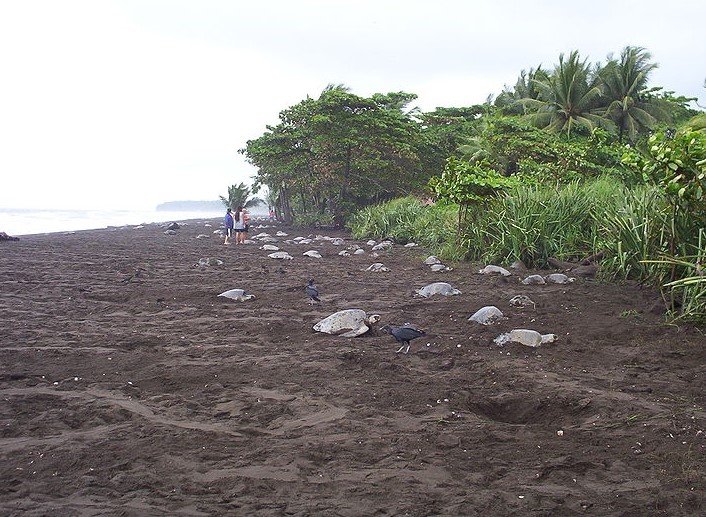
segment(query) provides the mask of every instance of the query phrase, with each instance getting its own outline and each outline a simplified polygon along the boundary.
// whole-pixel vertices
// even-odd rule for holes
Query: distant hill
[[[219,200],[213,201],[172,201],[159,204],[156,208],[157,211],[186,211],[199,212],[197,211],[211,212],[225,210],[223,203]]]

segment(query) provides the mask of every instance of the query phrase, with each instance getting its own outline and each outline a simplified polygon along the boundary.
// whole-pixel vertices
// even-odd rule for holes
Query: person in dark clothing
[[[225,238],[224,245],[230,245],[229,238],[233,234],[234,224],[234,220],[231,208],[227,208],[226,214],[224,218],[225,232]]]

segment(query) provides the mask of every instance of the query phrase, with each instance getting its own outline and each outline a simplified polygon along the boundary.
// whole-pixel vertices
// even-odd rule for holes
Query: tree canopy
[[[421,142],[419,125],[405,109],[417,96],[402,92],[375,95],[365,98],[352,94],[343,86],[328,86],[317,99],[308,98],[280,113],[280,123],[255,140],[250,140],[241,151],[258,169],[256,180],[257,184],[266,184],[275,195],[285,219],[292,220],[295,202],[302,211],[328,212],[338,221],[355,208],[406,193],[425,182],[421,172],[419,152]]]
[[[257,169],[253,191],[266,184],[277,212],[288,222],[308,216],[307,222],[341,222],[356,209],[411,193],[422,194],[450,192],[457,188],[445,185],[443,178],[450,178],[475,196],[487,187],[512,185],[499,178],[517,176],[522,182],[565,181],[607,173],[627,176],[635,172],[620,161],[625,142],[638,149],[647,147],[646,139],[657,129],[699,119],[700,112],[689,107],[692,100],[649,84],[650,74],[657,66],[644,48],[628,46],[615,58],[610,54],[604,64],[591,64],[576,51],[560,55],[557,65],[548,68],[541,66],[521,71],[513,87],[505,87],[493,102],[464,107],[440,107],[424,113],[412,105],[417,95],[405,92],[376,93],[368,97],[357,96],[343,85],[328,85],[317,98],[308,97],[280,112],[278,125],[268,126],[262,136],[248,141],[240,151]]]

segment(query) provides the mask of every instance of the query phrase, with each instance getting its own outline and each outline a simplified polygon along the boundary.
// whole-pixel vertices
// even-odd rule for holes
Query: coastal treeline
[[[567,260],[603,252],[602,274],[663,284],[673,310],[690,317],[706,314],[706,280],[702,269],[706,256],[706,113],[692,108],[692,100],[651,84],[649,75],[657,66],[643,47],[626,47],[617,57],[609,56],[603,64],[591,63],[576,51],[560,56],[555,66],[521,71],[516,82],[478,106],[444,107],[426,113],[411,107],[416,95],[399,91],[362,98],[341,85],[330,85],[315,99],[310,97],[280,112],[280,122],[240,150],[257,169],[255,187],[266,185],[270,193],[268,201],[285,221],[295,223],[348,224],[356,234],[420,241],[456,258],[491,261],[523,260],[528,266],[546,267],[549,256]]]

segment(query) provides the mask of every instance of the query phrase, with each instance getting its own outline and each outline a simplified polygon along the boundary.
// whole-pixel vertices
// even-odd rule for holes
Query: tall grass
[[[392,238],[397,242],[402,243],[415,242],[436,251],[440,254],[445,251],[447,258],[463,258],[457,243],[457,227],[458,207],[454,205],[440,205],[426,206],[415,197],[407,197],[397,199],[378,205],[368,207],[356,213],[347,223],[355,238],[371,237],[376,238]]]
[[[529,267],[547,267],[549,256],[565,260],[579,259],[600,252],[606,252],[601,265],[601,276],[610,279],[632,279],[663,286],[675,306],[681,306],[681,314],[691,318],[706,317],[706,283],[702,269],[706,261],[706,237],[703,230],[699,231],[692,214],[676,211],[657,187],[645,186],[629,188],[613,178],[599,178],[586,182],[575,182],[558,188],[544,185],[519,187],[501,197],[489,200],[486,205],[469,208],[462,223],[458,226],[458,206],[425,206],[414,198],[402,198],[358,212],[349,223],[355,237],[391,237],[400,242],[414,241],[428,247],[443,258],[472,260],[485,263],[508,264],[519,259]]]
[[[623,189],[623,196],[614,206],[604,212],[593,214],[599,230],[598,245],[606,251],[606,258],[602,264],[603,273],[615,278],[644,280],[649,279],[662,284],[668,269],[662,264],[646,262],[667,252],[672,238],[668,205],[662,194],[654,187],[639,187],[633,190]]]
[[[673,307],[678,307],[678,311],[673,311],[673,320],[690,320],[706,322],[706,268],[706,229],[700,229],[698,235],[698,241],[694,248],[695,254],[681,257],[665,257],[660,260],[648,261],[651,263],[671,267],[673,272],[676,269],[680,270],[677,279],[665,284],[664,287],[669,289],[671,299],[676,302]]]
[[[622,188],[610,180],[598,180],[589,184],[572,183],[560,188],[545,186],[522,186],[509,194],[492,202],[489,206],[475,209],[466,219],[463,229],[463,246],[468,249],[470,258],[484,261],[508,263],[520,259],[529,267],[546,267],[549,256],[567,260],[585,256],[597,252],[598,230],[595,219],[595,214],[612,210],[623,195]]]

